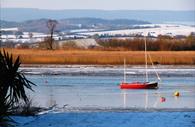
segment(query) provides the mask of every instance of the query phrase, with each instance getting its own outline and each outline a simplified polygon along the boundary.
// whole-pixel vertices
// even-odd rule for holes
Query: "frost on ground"
[[[70,76],[77,75],[94,75],[98,76],[99,75],[103,76],[108,75],[123,75],[124,66],[107,66],[81,65],[57,65],[59,66],[54,65],[44,66],[44,67],[40,65],[40,66],[25,67],[21,67],[21,69],[25,74],[34,75],[72,75]],[[163,65],[159,65],[158,68],[155,69],[160,75],[168,74],[169,75],[171,74],[172,76],[177,74],[185,74],[183,75],[190,74],[195,74],[192,72],[195,72],[195,67],[193,66],[173,66],[167,65],[169,66]],[[138,66],[128,66],[126,69],[127,73],[132,75],[137,74],[137,75],[141,74],[143,77],[143,72],[145,72],[145,66],[141,65],[141,66],[136,65]],[[148,72],[154,72],[154,70],[152,67],[153,66],[148,66]]]
[[[21,117],[17,116],[11,117],[18,123],[17,127],[194,127],[195,125],[195,112],[72,112],[70,113],[50,113],[33,117]]]
[[[80,33],[78,34],[85,35],[96,35],[94,34],[103,35],[115,35],[119,34],[124,35],[122,34],[126,35],[130,35],[128,34],[133,35],[140,34],[145,36],[146,35],[149,33],[150,33],[154,34],[152,35],[156,37],[159,35],[171,35],[169,36],[183,35],[188,36],[191,32],[195,32],[195,30],[193,26],[182,25],[166,24],[148,24],[150,25],[146,25],[144,26],[151,27],[151,28],[134,29],[115,30],[109,31],[93,32],[88,32]],[[158,26],[159,27],[154,27],[154,26]]]

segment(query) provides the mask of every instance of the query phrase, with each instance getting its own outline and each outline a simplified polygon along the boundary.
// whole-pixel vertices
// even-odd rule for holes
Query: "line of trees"
[[[158,38],[154,39],[147,39],[147,50],[152,51],[170,51],[195,50],[195,36],[191,34],[187,37],[181,39],[173,38],[166,36],[159,36]],[[145,50],[144,49],[144,38],[135,38],[133,39],[101,39],[97,40],[98,44],[104,48],[104,50],[118,50],[116,49],[124,50],[141,51]]]

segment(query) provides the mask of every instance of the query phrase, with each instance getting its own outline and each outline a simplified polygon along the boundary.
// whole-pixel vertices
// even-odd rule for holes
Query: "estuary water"
[[[106,66],[72,65],[74,66],[66,65],[47,65],[41,66],[25,66],[20,69],[26,74],[27,78],[36,84],[38,86],[33,86],[34,92],[28,91],[28,95],[32,98],[34,105],[42,107],[50,107],[54,106],[65,111],[78,110],[82,111],[95,110],[121,110],[130,109],[134,110],[145,109],[154,109],[158,110],[175,109],[185,109],[183,110],[191,109],[195,110],[195,66],[165,66],[160,65],[156,67],[156,70],[159,74],[161,78],[161,81],[159,81],[159,89],[155,90],[120,90],[119,85],[123,80],[123,66]],[[140,81],[145,81],[145,70],[144,66],[127,66],[127,73],[128,71],[127,79],[129,82]],[[148,72],[150,81],[154,81],[157,79],[153,68],[149,66]],[[180,97],[175,97],[174,94],[175,90],[180,93]],[[162,96],[164,99],[162,102]]]

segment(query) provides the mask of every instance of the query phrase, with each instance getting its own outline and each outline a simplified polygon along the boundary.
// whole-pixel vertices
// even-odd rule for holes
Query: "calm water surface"
[[[105,67],[99,66],[78,66],[63,66],[31,67],[23,67],[22,69],[27,75],[28,79],[34,82],[38,86],[34,87],[35,92],[29,92],[29,94],[33,99],[33,103],[40,106],[49,107],[55,104],[57,107],[76,108],[106,108],[110,109],[115,108],[152,108],[156,109],[171,108],[195,108],[195,66],[158,66],[156,70],[158,71],[160,76],[162,80],[159,84],[159,89],[155,90],[122,90],[119,88],[119,84],[123,79],[123,66],[109,66]],[[144,72],[145,74],[144,66],[130,66],[127,68],[128,74],[127,78],[129,82],[138,81],[144,81]],[[156,76],[151,67],[149,67],[149,78],[151,81],[156,80]],[[174,97],[173,95],[175,91],[179,91],[181,95],[180,97]],[[161,102],[161,97],[165,97],[165,102]]]

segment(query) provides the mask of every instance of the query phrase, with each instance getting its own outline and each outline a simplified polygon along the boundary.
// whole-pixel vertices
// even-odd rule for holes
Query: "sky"
[[[54,10],[71,9],[92,9],[111,10],[195,10],[195,0],[0,0],[1,2],[1,7],[4,8],[29,8],[48,9]]]

